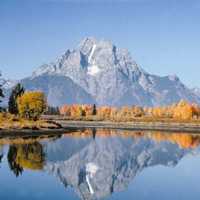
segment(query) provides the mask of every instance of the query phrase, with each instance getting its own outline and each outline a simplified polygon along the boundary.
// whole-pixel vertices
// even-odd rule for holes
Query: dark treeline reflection
[[[24,144],[10,145],[7,156],[8,163],[11,171],[17,176],[18,176],[23,173],[23,169],[39,170],[43,169],[45,159],[45,155],[44,155],[42,146],[39,142],[35,142],[31,144]]]

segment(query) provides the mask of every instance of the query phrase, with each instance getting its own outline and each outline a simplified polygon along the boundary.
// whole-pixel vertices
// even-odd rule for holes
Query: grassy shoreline
[[[55,129],[59,129],[63,127],[58,123],[52,120],[44,120],[44,119],[33,121],[35,120],[31,120],[23,119],[10,115],[8,116],[10,117],[1,117],[0,120],[0,131],[9,131],[26,130],[32,130],[32,131],[36,130]]]
[[[12,133],[19,132],[25,134],[32,132],[38,132],[38,134],[41,132],[56,132],[61,133],[71,129],[92,128],[117,129],[135,130],[154,131],[160,131],[177,132],[200,133],[200,120],[182,120],[166,119],[160,118],[162,119],[148,118],[136,118],[132,121],[116,121],[104,120],[97,118],[92,117],[90,118],[68,118],[60,116],[43,116],[40,120],[36,121],[22,119],[14,118],[5,119],[0,121],[0,135],[4,135],[9,132],[14,132]]]
[[[56,122],[60,123],[64,129],[75,128],[96,128],[115,129],[135,130],[154,131],[159,131],[178,132],[189,132],[200,133],[200,123],[198,124],[194,123],[172,122],[145,122],[122,122],[102,121],[81,121],[61,120],[56,120]]]

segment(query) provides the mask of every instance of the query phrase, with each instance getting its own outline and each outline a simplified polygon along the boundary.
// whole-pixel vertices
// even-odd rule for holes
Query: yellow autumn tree
[[[114,107],[112,107],[111,110],[110,116],[110,120],[115,121],[117,117],[119,110],[118,108]]]
[[[109,119],[110,117],[111,111],[111,107],[107,106],[101,106],[103,107],[99,107],[97,110],[97,115],[104,119]]]
[[[17,164],[18,164],[22,167],[26,169],[39,170],[43,169],[44,163],[44,156],[43,149],[41,144],[37,142],[30,144],[16,145],[17,152],[15,160]]]
[[[187,102],[183,100],[181,100],[177,105],[175,109],[174,108],[174,112],[173,117],[176,118],[186,120],[192,119],[194,112],[193,107]]]
[[[17,99],[17,102],[20,116],[25,118],[30,119],[37,120],[40,116],[46,109],[47,107],[47,103],[46,99],[45,94],[39,91],[28,91],[30,92],[26,92],[21,96]]]
[[[76,118],[76,117],[80,118],[79,117],[85,116],[85,112],[82,105],[78,104],[74,104],[73,106],[72,104],[70,108],[71,112],[71,116]]]

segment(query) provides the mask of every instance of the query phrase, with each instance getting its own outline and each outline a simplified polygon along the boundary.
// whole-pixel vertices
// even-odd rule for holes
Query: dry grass
[[[38,120],[36,121],[24,119],[18,117],[14,115],[12,115],[8,113],[0,113],[0,129],[29,129],[33,130],[48,129],[52,129],[61,128],[61,126],[59,124],[52,121],[42,120]]]

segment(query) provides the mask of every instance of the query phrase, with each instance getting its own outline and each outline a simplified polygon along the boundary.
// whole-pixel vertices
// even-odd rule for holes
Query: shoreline
[[[62,128],[53,128],[55,129],[45,128],[36,130],[32,129],[1,129],[0,132],[0,138],[7,137],[16,137],[14,136],[21,137],[31,136],[52,135],[59,135],[71,133],[74,131],[82,130],[87,129],[116,129],[120,130],[139,131],[155,131],[168,132],[185,133],[189,133],[200,134],[200,124],[191,123],[163,122],[122,122],[100,121],[77,121],[69,120],[71,121],[65,120],[52,120],[55,122],[61,125]]]
[[[64,129],[75,128],[95,128],[114,129],[131,130],[135,131],[137,130],[152,131],[156,131],[175,132],[196,133],[200,133],[200,124],[191,123],[187,123],[167,122],[121,122],[101,121],[78,121],[56,120],[57,123],[61,124],[61,125]]]
[[[69,134],[74,131],[79,130],[74,128],[65,129],[61,128],[62,129],[42,129],[38,130],[24,129],[16,129],[18,130],[12,129],[8,129],[0,130],[0,139],[3,138],[9,137],[13,138],[18,137],[32,137],[49,136],[58,136],[64,134]]]

